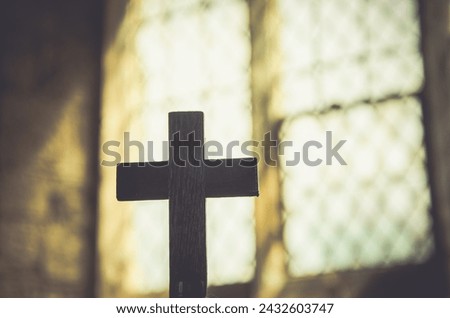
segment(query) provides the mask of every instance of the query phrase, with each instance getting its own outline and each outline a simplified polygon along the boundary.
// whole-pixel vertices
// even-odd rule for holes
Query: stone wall
[[[4,2],[0,11],[0,257],[0,297],[94,296],[95,284],[95,262],[98,150],[99,96],[102,13],[101,1],[86,0],[68,1],[49,1],[20,0]]]

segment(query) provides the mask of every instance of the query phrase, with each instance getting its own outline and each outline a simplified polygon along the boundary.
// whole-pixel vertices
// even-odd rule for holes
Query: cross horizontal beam
[[[248,196],[258,196],[257,165],[257,160],[254,158],[239,158],[235,159],[228,159],[204,160],[205,170],[205,191],[206,197],[225,197]],[[122,163],[117,166],[117,184],[116,193],[118,201],[152,200],[168,199],[169,191],[169,166],[168,161],[162,161],[158,162],[138,163]]]

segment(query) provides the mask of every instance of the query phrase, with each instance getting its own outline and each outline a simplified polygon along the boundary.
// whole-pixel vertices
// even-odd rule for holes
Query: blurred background
[[[209,297],[446,297],[450,290],[450,105],[449,2],[444,0],[156,0],[1,1],[0,20],[0,297],[166,297],[168,293],[168,201],[117,202],[115,196],[115,168],[101,165],[102,160],[111,160],[102,150],[103,143],[117,139],[122,160],[162,160],[163,141],[167,139],[167,112],[179,110],[199,110],[205,112],[205,138],[226,144],[232,141],[261,140],[267,131],[279,141],[293,141],[295,147],[278,158],[278,166],[259,165],[260,198],[206,199]],[[308,139],[325,143],[325,131],[332,131],[334,143],[347,140],[340,153],[347,163],[310,167],[301,162],[293,167],[285,165]],[[133,146],[130,158],[124,158],[124,133],[147,146],[144,152]],[[153,153],[148,153],[147,141],[153,141]],[[231,156],[243,156],[236,147]],[[312,155],[323,158],[324,152],[316,151]],[[262,157],[274,155],[259,149]]]

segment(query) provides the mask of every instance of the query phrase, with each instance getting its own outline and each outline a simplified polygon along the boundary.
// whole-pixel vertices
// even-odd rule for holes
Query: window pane
[[[312,167],[305,164],[284,167],[284,206],[286,215],[285,240],[290,258],[289,268],[292,275],[304,275],[335,271],[422,261],[432,252],[431,220],[428,211],[430,203],[426,173],[424,167],[423,134],[420,105],[415,98],[406,98],[375,105],[360,105],[338,111],[334,111],[320,117],[306,115],[290,122],[284,129],[284,140],[293,140],[298,151],[307,140],[317,140],[323,144],[323,148],[309,152],[310,160],[324,159],[323,165]],[[340,165],[334,158],[331,165],[325,165],[326,131],[332,131],[332,147],[342,139],[348,140],[338,152],[348,165]],[[286,154],[286,159],[291,160],[294,154]]]
[[[362,99],[379,99],[391,94],[409,94],[417,91],[421,87],[423,74],[419,50],[419,29],[416,9],[416,1],[410,0],[391,1],[387,0],[306,0],[302,1],[290,0],[281,0],[280,7],[282,26],[281,41],[283,53],[282,89],[284,96],[286,115],[302,111],[326,108],[333,104],[345,105]]]

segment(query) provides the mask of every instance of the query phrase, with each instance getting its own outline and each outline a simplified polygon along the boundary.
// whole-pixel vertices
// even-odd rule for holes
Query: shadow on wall
[[[0,157],[0,282],[0,297],[94,296],[93,274],[94,270],[96,196],[100,61],[101,10],[100,1],[79,1],[73,2],[20,0],[3,3],[0,15],[0,36],[2,43],[0,54],[0,146],[2,150]]]

